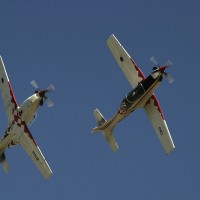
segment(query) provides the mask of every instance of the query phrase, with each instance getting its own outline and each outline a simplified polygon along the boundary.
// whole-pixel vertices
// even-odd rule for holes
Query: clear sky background
[[[175,0],[164,1],[156,0],[105,0],[97,1],[87,0],[83,1],[65,0],[6,1],[2,0],[0,6],[0,52],[2,56],[17,100],[19,105],[36,90],[29,83],[32,79],[36,80],[41,88],[47,87],[52,82],[56,88],[55,92],[48,95],[56,105],[49,110],[45,105],[38,112],[38,117],[30,129],[54,173],[50,180],[45,180],[23,149],[19,146],[7,150],[6,154],[10,167],[10,172],[6,175],[0,166],[0,199],[30,200],[41,199],[67,199],[74,200],[81,199],[94,200],[148,199],[177,200],[200,199],[200,149],[199,106],[200,94],[199,90],[200,56],[200,16],[199,12],[200,4],[198,0],[187,1]],[[120,149],[117,153],[113,153],[101,134],[91,135],[91,130],[96,124],[92,112],[97,106],[107,119],[114,115],[124,96],[132,89],[106,45],[107,39],[113,32],[146,76],[151,72],[153,66],[149,59],[151,55],[155,57],[161,66],[169,59],[175,64],[167,71],[175,77],[175,83],[169,84],[165,79],[156,92],[176,147],[170,156],[166,155],[144,111],[139,110],[128,117],[115,128],[115,135]],[[0,128],[2,136],[7,126],[7,120],[2,101],[0,99]]]

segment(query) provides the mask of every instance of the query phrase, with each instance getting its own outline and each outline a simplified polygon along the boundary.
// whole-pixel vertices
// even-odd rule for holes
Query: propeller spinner
[[[36,93],[39,93],[42,98],[43,98],[41,104],[42,106],[43,102],[44,101],[47,105],[48,107],[52,107],[54,105],[53,101],[46,96],[46,93],[51,92],[55,90],[55,87],[51,84],[45,89],[44,90],[40,90],[38,86],[38,85],[35,80],[34,80],[29,83],[32,85],[36,90],[37,88]]]
[[[165,71],[164,70],[163,76],[164,74],[165,79],[166,77],[169,83],[173,83],[174,81],[174,80],[173,76]],[[154,70],[161,68],[158,64],[157,60],[152,56],[150,59],[150,60],[154,65],[156,67],[153,67],[153,71]],[[165,69],[170,67],[174,64],[169,60],[165,63],[165,66],[164,64]]]

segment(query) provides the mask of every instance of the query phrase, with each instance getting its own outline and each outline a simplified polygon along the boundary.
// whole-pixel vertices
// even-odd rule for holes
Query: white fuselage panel
[[[30,123],[35,116],[37,110],[40,105],[40,103],[42,99],[37,93],[33,95],[26,99],[19,108],[18,110],[21,114],[22,119],[23,118],[27,125]]]

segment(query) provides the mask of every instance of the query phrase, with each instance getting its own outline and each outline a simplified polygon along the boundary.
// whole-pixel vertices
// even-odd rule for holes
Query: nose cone
[[[38,93],[41,98],[43,98],[45,95],[45,90],[41,90],[43,91],[39,91],[39,93]]]
[[[165,73],[164,72],[166,68],[166,66],[163,66],[159,68],[159,70],[161,73]]]

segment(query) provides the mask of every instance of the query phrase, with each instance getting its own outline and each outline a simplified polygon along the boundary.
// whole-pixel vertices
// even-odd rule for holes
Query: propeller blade
[[[158,63],[154,57],[152,56],[150,59],[150,60],[154,65],[159,67]]]
[[[164,75],[167,79],[170,84],[174,82],[175,80],[172,75],[165,72]]]
[[[165,65],[166,67],[170,67],[174,65],[173,64],[171,60],[168,60]]]
[[[33,80],[29,83],[35,88],[38,89],[38,86],[35,80]]]
[[[46,90],[46,92],[50,92],[55,90],[55,88],[51,83]]]
[[[169,83],[173,83],[175,80],[171,74],[168,74],[167,77],[167,81],[168,79]]]
[[[45,103],[46,103],[48,107],[52,107],[54,104],[52,100],[51,100],[46,96],[44,96],[43,99]],[[40,90],[46,92],[50,92],[55,90],[55,88],[51,83],[47,88],[46,90]],[[34,80],[30,82],[31,85],[39,91],[38,88],[39,88],[38,85],[35,80]]]
[[[48,107],[52,107],[54,104],[52,100],[45,96],[44,99],[44,100]]]

